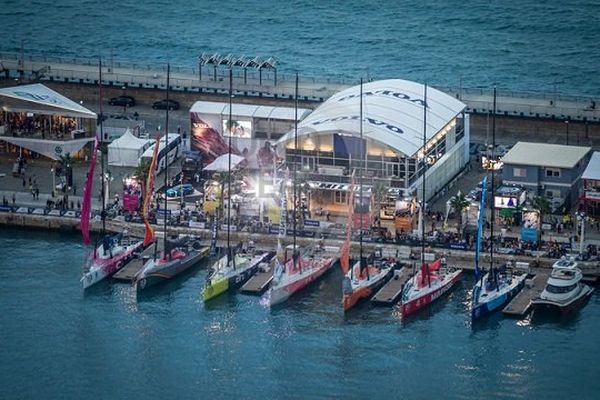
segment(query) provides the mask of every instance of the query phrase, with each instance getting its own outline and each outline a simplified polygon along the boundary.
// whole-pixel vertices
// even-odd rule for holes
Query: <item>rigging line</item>
[[[167,69],[166,108],[165,131],[165,167],[164,190],[164,209],[164,224],[163,253],[166,261],[168,253],[170,257],[170,252],[168,252],[167,245],[167,198],[166,191],[168,186],[169,164],[169,150],[168,146],[169,130],[169,112],[170,104],[169,99],[170,77],[170,63],[167,63]]]
[[[103,127],[103,110],[102,101],[103,97],[102,84],[102,62],[99,58],[99,99],[100,121],[100,141],[101,161],[100,159],[101,167],[101,189],[102,209],[101,213],[102,227],[102,236],[106,235],[106,212],[105,208],[106,198],[105,188],[104,165],[104,157],[103,142],[104,138]],[[53,192],[57,189],[53,188]]]
[[[228,173],[227,177],[228,183],[228,195],[227,202],[228,200],[227,221],[227,254],[228,266],[231,261],[232,255],[231,256],[230,235],[231,213],[231,154],[233,121],[232,120],[232,101],[233,95],[232,88],[233,90],[232,79],[232,67],[229,70],[229,117],[228,126],[229,130],[228,147]],[[235,270],[235,261],[233,264]]]

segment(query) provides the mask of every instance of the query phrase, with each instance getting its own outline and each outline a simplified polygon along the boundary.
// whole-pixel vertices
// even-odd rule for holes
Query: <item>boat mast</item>
[[[363,215],[362,217],[363,209],[363,178],[365,166],[366,150],[366,144],[363,139],[363,79],[361,76],[360,83],[360,104],[359,108],[360,116],[360,128],[359,126],[360,141],[361,161],[359,181],[359,199],[360,221],[359,244],[359,270],[362,276],[363,267],[366,267],[367,275],[367,279],[369,279],[368,264],[367,266],[363,259]]]
[[[104,138],[103,127],[103,108],[102,101],[103,95],[102,88],[102,63],[100,57],[99,62],[99,100],[100,122],[100,141],[99,139],[101,155],[100,162],[101,160],[101,189],[102,209],[101,213],[102,227],[102,236],[106,235],[106,231],[105,222],[106,218],[105,203],[106,203],[104,167],[104,155],[103,142]],[[55,188],[51,191],[54,192]],[[91,179],[93,177],[88,177]]]
[[[232,258],[230,242],[231,206],[231,161],[232,131],[233,127],[232,116],[232,100],[233,96],[232,87],[232,67],[229,70],[229,109],[228,126],[229,130],[228,143],[228,173],[227,177],[228,181],[228,196],[227,200],[228,204],[227,215],[227,245],[228,251],[227,255],[228,265]],[[235,270],[235,261],[232,266]]]
[[[421,247],[421,266],[425,265],[425,220],[425,192],[427,165],[427,153],[426,149],[427,137],[426,133],[427,129],[427,83],[425,83],[424,88],[423,117],[423,167],[422,190],[421,213]],[[429,274],[429,265],[427,265],[427,272],[428,286],[431,287],[431,280]]]
[[[163,242],[165,258],[166,260],[167,258],[168,251],[167,246],[167,197],[166,192],[168,185],[169,159],[168,139],[169,131],[169,110],[170,104],[169,100],[170,86],[170,65],[168,62],[167,67],[167,76],[166,109],[165,132],[165,146],[164,148],[166,153],[164,158],[165,162],[165,173],[164,184],[165,188],[164,197],[164,209],[165,207],[164,216],[164,235]],[[160,147],[159,150],[160,153]]]
[[[293,203],[294,201],[293,210],[293,250],[292,255],[294,270],[296,269],[297,265],[297,260],[296,253],[297,255],[296,242],[297,218],[297,166],[293,172]],[[295,112],[294,139],[294,149],[295,157],[297,160],[298,154],[298,87],[298,74],[296,71],[295,84],[295,95],[294,106]],[[300,166],[302,166],[302,160],[300,160]]]
[[[491,217],[490,226],[491,230],[490,237],[490,273],[493,278],[495,283],[497,283],[493,272],[494,238],[494,193],[495,185],[494,187],[495,147],[495,133],[496,111],[496,86],[494,86],[493,93],[493,104],[492,127],[492,148],[490,158],[488,165],[491,166],[491,198],[489,202],[490,204]],[[498,289],[497,284],[496,285],[496,289]]]

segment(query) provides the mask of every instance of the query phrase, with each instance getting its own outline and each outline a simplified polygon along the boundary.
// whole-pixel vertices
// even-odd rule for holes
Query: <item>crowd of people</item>
[[[26,113],[5,112],[0,119],[6,127],[7,132],[13,136],[28,136],[41,135],[42,139],[70,139],[71,132],[77,128],[76,119],[68,117],[44,115],[29,115]]]

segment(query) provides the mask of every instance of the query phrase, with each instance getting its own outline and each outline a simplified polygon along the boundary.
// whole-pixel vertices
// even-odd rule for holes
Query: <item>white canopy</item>
[[[134,167],[138,165],[140,157],[150,145],[152,141],[148,139],[141,139],[134,136],[129,128],[125,133],[119,138],[112,142],[108,147],[108,164],[114,166],[129,166]]]
[[[229,154],[224,154],[215,159],[213,162],[204,167],[204,170],[209,171],[218,171],[220,172],[224,171],[228,171],[229,167]],[[231,153],[231,169],[234,169],[245,159],[242,157]]]
[[[70,117],[81,118],[96,119],[97,115],[79,104],[65,97],[42,84],[34,84],[5,88],[0,89],[0,106],[4,111],[19,112],[29,112],[47,115],[58,115]]]
[[[363,84],[363,137],[379,142],[407,156],[413,156],[423,145],[423,122],[424,84],[398,79],[390,79]],[[360,86],[355,86],[335,94],[298,124],[298,136],[317,135],[340,133],[358,136],[360,132]],[[432,87],[428,87],[427,98],[427,140],[431,138],[449,123],[465,108],[465,104],[452,97]],[[295,133],[291,130],[277,142],[281,144],[293,139]]]
[[[594,152],[582,176],[582,179],[596,180],[600,180],[600,152]]]
[[[295,109],[292,107],[280,107],[257,105],[238,103],[232,103],[232,116],[239,118],[257,118],[279,120],[286,120],[293,121],[295,117]],[[201,101],[195,102],[190,110],[191,113],[195,113],[217,115],[227,118],[229,114],[229,104],[223,102]],[[298,109],[298,118],[300,119],[311,110],[307,109]]]

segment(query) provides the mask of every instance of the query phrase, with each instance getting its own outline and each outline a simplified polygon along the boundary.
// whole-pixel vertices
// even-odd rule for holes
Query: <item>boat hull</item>
[[[481,318],[482,318],[488,315],[502,307],[512,300],[516,295],[523,288],[525,279],[520,277],[518,284],[512,287],[500,295],[493,298],[492,300],[488,301],[481,302],[476,305],[472,307],[471,314],[472,321]]]
[[[139,292],[171,279],[192,267],[202,260],[208,253],[208,248],[205,248],[199,251],[194,251],[182,259],[178,259],[167,263],[161,264],[160,267],[144,273],[136,282],[136,290]]]
[[[353,307],[362,299],[369,298],[376,291],[384,285],[389,279],[393,271],[390,267],[387,272],[378,276],[377,279],[374,279],[366,285],[364,285],[353,290],[352,293],[343,295],[342,303],[344,308],[345,312]]]
[[[259,265],[269,257],[268,252],[259,257],[251,260],[249,265],[245,268],[238,269],[235,274],[227,277],[227,276],[211,281],[211,284],[206,286],[203,291],[203,297],[204,301],[210,300],[230,290],[236,290],[245,284],[258,270]]]
[[[532,300],[532,306],[535,312],[539,312],[541,311],[563,315],[567,315],[572,313],[583,307],[589,299],[594,290],[595,289],[585,284],[580,293],[570,301],[566,303],[560,303],[548,300],[540,299],[536,299]]]
[[[286,301],[291,296],[318,279],[331,268],[334,263],[333,259],[330,263],[326,264],[321,268],[314,269],[301,278],[286,285],[274,288],[273,286],[270,291],[270,306],[273,307]]]
[[[126,265],[133,257],[135,252],[139,250],[143,247],[143,243],[141,241],[127,247],[125,251],[109,259],[100,260],[93,263],[88,272],[85,272],[80,281],[84,290],[89,288],[105,279],[110,277]],[[96,252],[96,248],[93,252]],[[93,257],[93,253],[92,253],[91,257]]]
[[[452,278],[446,283],[435,290],[424,294],[421,296],[417,297],[406,303],[403,303],[401,307],[401,313],[404,318],[418,311],[431,303],[440,297],[452,288],[455,284],[461,278],[462,274],[462,269],[461,271],[456,272]]]

